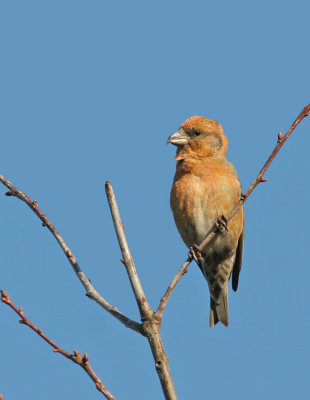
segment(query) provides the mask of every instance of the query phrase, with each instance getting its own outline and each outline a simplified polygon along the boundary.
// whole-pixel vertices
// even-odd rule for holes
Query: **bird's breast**
[[[215,166],[189,170],[182,167],[177,170],[171,192],[171,206],[176,224],[182,238],[188,247],[194,244],[200,244],[213,227],[215,221],[220,217],[229,213],[234,205],[240,197],[241,193],[241,187],[238,178],[226,168],[222,168],[216,164]],[[234,228],[227,235],[218,237],[208,249],[211,252],[218,250],[222,251],[225,247],[231,248],[230,242],[237,242],[242,230],[243,220],[243,215],[237,213],[235,217],[228,223]]]

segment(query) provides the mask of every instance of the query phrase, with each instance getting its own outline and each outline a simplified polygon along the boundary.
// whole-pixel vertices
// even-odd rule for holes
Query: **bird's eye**
[[[202,133],[200,131],[196,130],[194,132],[194,136],[198,136]]]

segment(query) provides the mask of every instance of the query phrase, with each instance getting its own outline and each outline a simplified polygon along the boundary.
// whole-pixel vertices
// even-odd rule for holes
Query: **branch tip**
[[[1,301],[7,303],[11,302],[10,301],[10,298],[7,292],[3,290],[1,292]]]
[[[260,182],[263,182],[261,183],[267,182],[267,179],[266,178],[262,178],[261,177]]]
[[[11,190],[7,192],[6,191],[5,196],[9,196],[7,197],[12,196],[14,195],[14,192]]]
[[[305,107],[304,108],[301,114],[305,116],[303,117],[307,117],[309,115],[310,111],[310,104],[309,104]]]

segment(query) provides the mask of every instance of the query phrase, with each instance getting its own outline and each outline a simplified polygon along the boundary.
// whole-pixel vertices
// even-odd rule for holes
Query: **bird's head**
[[[201,158],[206,157],[211,157],[215,156],[221,158],[225,158],[228,145],[228,141],[223,132],[221,125],[217,122],[201,116],[192,116],[181,125],[177,132],[173,133],[168,139],[167,144],[170,143],[178,147],[177,151],[176,160],[181,160],[190,157],[197,157]]]

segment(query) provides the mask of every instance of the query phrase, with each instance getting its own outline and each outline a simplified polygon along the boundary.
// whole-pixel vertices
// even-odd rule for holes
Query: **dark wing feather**
[[[239,238],[238,242],[238,246],[237,248],[235,261],[232,274],[232,287],[234,291],[237,291],[238,285],[239,276],[241,269],[242,264],[243,248],[244,236],[244,232],[242,232]]]

